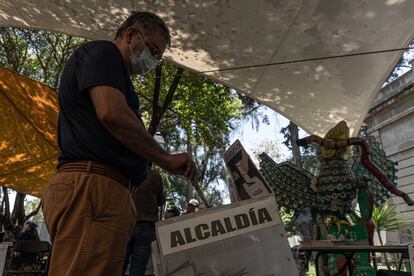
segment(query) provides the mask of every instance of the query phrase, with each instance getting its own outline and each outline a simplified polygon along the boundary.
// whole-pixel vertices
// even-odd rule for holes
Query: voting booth
[[[224,158],[227,166],[232,176],[232,185],[231,189],[234,194],[232,204],[215,208],[207,209],[162,221],[156,224],[157,238],[157,244],[153,243],[153,260],[156,275],[181,276],[196,276],[200,275],[221,276],[251,275],[256,276],[298,276],[298,271],[287,238],[283,222],[281,221],[274,195],[266,182],[238,140],[226,152]]]

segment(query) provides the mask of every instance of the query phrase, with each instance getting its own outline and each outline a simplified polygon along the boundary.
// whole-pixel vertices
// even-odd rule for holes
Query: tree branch
[[[156,67],[155,75],[154,86],[152,101],[152,115],[150,125],[148,129],[149,133],[153,136],[155,135],[160,119],[160,114],[159,99],[161,87],[162,71],[162,63]]]
[[[39,211],[42,205],[42,201],[40,201],[36,209],[29,213],[29,214],[25,216],[25,221],[29,220],[29,219],[37,214],[38,214]]]
[[[159,111],[158,101],[158,97],[157,100],[157,113],[156,117],[154,117],[154,113],[153,111],[153,115],[149,129],[150,134],[154,135],[156,132],[158,128],[160,122],[165,113],[169,107],[171,103],[174,98],[174,95],[176,91],[182,77],[184,69],[179,67],[177,70],[173,80],[165,97],[162,106],[160,110]],[[155,93],[155,86],[154,88],[154,95]],[[157,84],[157,80],[156,78],[156,83],[154,84]],[[153,104],[154,107],[154,101],[152,104]],[[159,98],[159,93],[158,96]]]
[[[167,94],[164,100],[164,102],[161,111],[161,116],[163,115],[172,101],[177,88],[180,81],[182,77],[184,70],[183,68],[179,67],[172,82],[170,86]]]
[[[221,173],[215,170],[214,173],[212,173],[204,183],[204,187],[207,188],[212,181],[218,177]]]
[[[260,104],[258,104],[258,105],[254,107],[249,110],[245,111],[243,114],[244,117],[249,116],[251,115],[261,107],[263,106]]]

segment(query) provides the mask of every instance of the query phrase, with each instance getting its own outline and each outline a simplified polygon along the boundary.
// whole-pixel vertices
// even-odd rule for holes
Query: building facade
[[[394,81],[381,89],[375,99],[365,120],[368,127],[368,133],[376,137],[380,141],[387,156],[392,160],[398,162],[398,188],[409,195],[414,199],[414,70],[411,70]],[[400,236],[401,242],[414,241],[414,206],[408,206],[401,198],[393,197],[392,200],[397,207],[397,211],[411,224],[400,231]],[[390,238],[393,239],[391,234]]]

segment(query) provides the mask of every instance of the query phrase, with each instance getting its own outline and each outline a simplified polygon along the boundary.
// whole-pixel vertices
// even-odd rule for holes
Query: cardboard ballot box
[[[238,275],[269,276],[273,275],[294,276],[299,275],[287,239],[283,223],[280,218],[274,197],[273,195],[259,199],[251,199],[216,208],[213,208],[156,223],[158,246],[158,274],[172,276],[193,276],[204,275],[208,276],[223,275],[229,276]]]

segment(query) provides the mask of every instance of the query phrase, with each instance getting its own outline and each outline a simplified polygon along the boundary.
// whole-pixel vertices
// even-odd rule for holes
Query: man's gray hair
[[[148,12],[133,11],[131,15],[126,19],[118,29],[115,36],[115,39],[120,38],[124,33],[127,28],[140,26],[140,30],[145,34],[149,32],[154,30],[154,27],[158,29],[164,37],[169,47],[171,43],[171,39],[170,35],[169,30],[165,23],[161,18],[156,15],[152,13]]]

